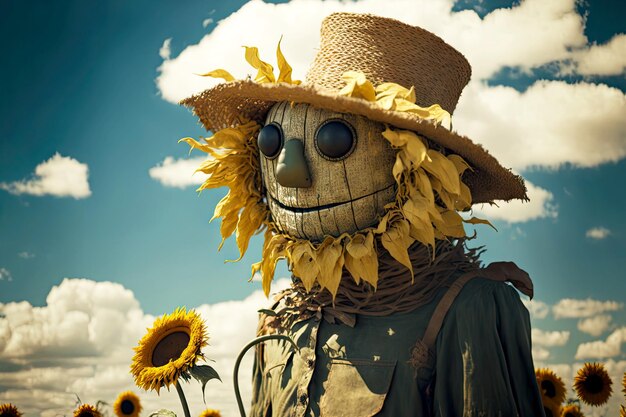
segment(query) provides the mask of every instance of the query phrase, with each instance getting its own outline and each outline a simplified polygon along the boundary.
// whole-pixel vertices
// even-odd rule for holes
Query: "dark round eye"
[[[327,159],[334,160],[339,160],[348,156],[354,148],[356,142],[354,129],[349,124],[342,120],[336,119],[331,119],[319,127],[316,133],[315,140],[315,146],[320,154]]]
[[[261,129],[258,135],[258,146],[260,150],[266,157],[271,159],[276,157],[279,153],[283,144],[283,135],[281,129],[275,124],[268,124]]]

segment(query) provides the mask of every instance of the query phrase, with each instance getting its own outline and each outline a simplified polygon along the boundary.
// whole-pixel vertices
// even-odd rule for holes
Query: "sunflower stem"
[[[285,340],[291,343],[298,352],[299,350],[295,343],[288,335],[275,334],[258,337],[254,339],[245,346],[240,352],[236,360],[234,370],[233,380],[236,399],[239,409],[241,417],[246,417],[245,409],[243,405],[239,388],[238,379],[238,375],[240,363],[247,352],[250,348],[262,342],[269,340]]]
[[[186,417],[191,417],[187,401],[182,388],[180,385],[179,381],[176,381],[175,386],[181,402],[185,416]]]

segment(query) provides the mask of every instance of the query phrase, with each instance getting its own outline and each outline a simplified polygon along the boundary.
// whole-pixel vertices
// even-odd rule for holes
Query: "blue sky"
[[[256,282],[248,283],[250,264],[259,260],[261,239],[256,238],[240,263],[223,263],[238,256],[232,241],[218,254],[219,222],[207,223],[224,190],[210,190],[198,196],[193,185],[181,188],[167,186],[150,175],[150,169],[162,165],[167,156],[177,161],[187,159],[188,147],[176,141],[185,136],[197,137],[206,134],[189,111],[173,103],[187,91],[181,80],[195,77],[191,72],[236,64],[216,45],[225,32],[241,35],[232,39],[238,62],[244,58],[237,46],[258,38],[258,46],[274,45],[283,34],[286,59],[293,55],[296,75],[303,77],[309,52],[300,54],[296,44],[290,44],[293,22],[280,27],[282,15],[297,12],[302,2],[286,3],[273,10],[263,3],[195,1],[181,3],[137,1],[82,2],[0,1],[0,38],[6,40],[0,72],[0,192],[0,305],[25,301],[31,306],[47,306],[47,295],[66,278],[85,278],[98,282],[115,282],[130,290],[145,315],[159,315],[181,305],[192,307],[243,299],[261,286]],[[475,245],[486,245],[485,261],[513,260],[534,279],[536,297],[551,314],[535,316],[534,326],[546,332],[569,332],[567,343],[546,344],[550,363],[571,363],[580,344],[606,338],[626,325],[626,222],[622,216],[626,205],[626,76],[614,51],[626,52],[621,43],[605,54],[590,56],[593,45],[606,45],[626,32],[625,7],[620,1],[590,1],[573,6],[566,0],[554,1],[583,26],[579,32],[564,24],[562,56],[547,58],[536,48],[524,55],[499,58],[496,45],[493,57],[474,49],[452,30],[427,27],[463,51],[474,67],[474,85],[464,93],[454,126],[481,142],[540,190],[534,216],[524,206],[492,217],[498,233],[481,226]],[[14,184],[37,180],[34,169],[57,154],[88,166],[88,193],[79,198],[16,192]],[[473,126],[478,97],[501,97],[504,110],[543,92],[547,103],[556,103],[531,120],[540,128],[516,131],[516,120],[527,116],[527,107],[511,114],[498,114],[503,121],[491,130],[488,124]],[[494,27],[487,19],[508,8],[513,20],[523,7],[541,2],[461,1],[442,13],[458,18],[464,10],[475,30],[462,36],[482,36]],[[553,309],[562,299],[588,300],[616,302],[588,313],[558,319]],[[597,337],[577,330],[580,320],[610,314],[610,323]],[[232,27],[256,7],[262,11],[256,24],[272,27],[252,34],[244,26]],[[535,134],[538,148],[551,155],[535,162],[528,156]],[[583,118],[586,125],[572,132],[565,129],[552,148],[549,142],[559,135],[559,126],[574,126]],[[205,55],[186,58],[206,35]],[[376,12],[381,6],[371,0],[352,4]],[[491,149],[498,128],[508,145]],[[604,358],[626,363],[621,340],[618,354]],[[276,276],[289,276],[283,263]],[[0,386],[0,398],[12,388]],[[260,49],[270,55],[273,46]],[[511,119],[511,137],[505,127]],[[575,136],[584,127],[590,132]],[[539,129],[545,124],[550,136]]]
[[[112,2],[98,5],[75,2],[58,9],[41,4],[13,3],[5,17],[15,16],[2,24],[3,36],[21,41],[6,52],[2,75],[9,93],[2,98],[2,158],[0,169],[2,182],[29,177],[36,165],[58,152],[89,165],[89,182],[93,195],[86,199],[16,196],[3,192],[0,197],[2,238],[0,251],[3,267],[11,271],[13,282],[2,282],[0,301],[26,300],[41,305],[51,286],[59,283],[63,277],[85,277],[122,282],[139,296],[146,311],[157,313],[182,304],[194,305],[237,297],[251,290],[246,281],[252,257],[236,265],[224,265],[222,261],[233,256],[231,247],[216,255],[218,223],[208,225],[212,205],[220,192],[198,198],[193,190],[166,189],[148,176],[148,169],[168,155],[185,156],[188,149],[176,141],[181,137],[202,135],[203,131],[189,111],[160,99],[154,82],[161,59],[157,53],[166,37],[190,43],[206,33],[200,20],[214,8],[206,1],[183,8],[167,2],[157,9],[147,3]],[[239,4],[227,4],[221,15],[236,10]],[[35,258],[24,260],[17,255],[24,251],[35,254]]]

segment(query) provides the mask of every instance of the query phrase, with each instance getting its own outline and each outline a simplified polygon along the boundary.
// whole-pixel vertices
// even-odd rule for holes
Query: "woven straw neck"
[[[452,113],[465,86],[468,82],[471,74],[471,67],[463,55],[434,34],[418,27],[411,26],[395,20],[366,14],[334,13],[323,20],[321,30],[320,49],[306,77],[306,83],[332,90],[340,90],[345,84],[341,77],[343,73],[350,70],[363,72],[374,85],[390,82],[399,84],[407,88],[414,87],[416,94],[416,104],[423,106],[438,104],[448,112]]]
[[[322,313],[325,320],[334,323],[338,321],[350,326],[354,326],[356,314],[371,316],[388,316],[393,314],[409,312],[433,301],[440,288],[450,286],[459,275],[480,268],[479,254],[482,248],[466,249],[463,239],[454,244],[438,240],[434,262],[431,253],[426,246],[416,242],[409,249],[409,255],[415,275],[413,282],[408,270],[389,255],[378,241],[379,271],[378,289],[374,290],[366,281],[356,284],[348,271],[344,271],[336,299],[333,301],[331,294],[316,285],[310,293],[306,291],[301,281],[296,277],[292,277],[293,281],[292,286],[279,295],[282,305],[277,310],[276,320],[272,320],[270,327],[275,327],[274,331],[284,331],[290,328],[293,323]]]

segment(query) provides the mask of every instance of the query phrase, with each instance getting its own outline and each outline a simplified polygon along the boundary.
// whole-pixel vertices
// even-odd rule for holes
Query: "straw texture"
[[[355,313],[370,316],[388,316],[393,314],[409,312],[432,301],[440,288],[450,286],[460,274],[479,269],[480,263],[478,259],[481,248],[466,249],[463,240],[453,243],[438,241],[434,261],[431,253],[426,246],[416,243],[409,249],[409,256],[415,272],[414,281],[406,268],[394,259],[379,244],[379,275],[378,288],[374,289],[367,282],[356,283],[345,269],[341,284],[334,302],[331,294],[317,286],[310,292],[306,291],[299,278],[293,277],[292,286],[278,295],[280,303],[276,310],[276,320],[270,320],[264,325],[282,331],[289,328],[293,322],[309,318],[322,311],[326,320],[332,323],[339,322],[351,326],[355,324]]]
[[[378,122],[387,123],[398,128],[413,130],[463,157],[474,168],[463,176],[463,180],[471,189],[474,204],[496,200],[527,199],[526,190],[523,180],[502,166],[484,149],[467,138],[411,114],[380,109],[376,104],[362,99],[340,96],[336,93],[345,85],[341,76],[346,70],[362,71],[375,86],[387,81],[415,88],[417,104],[423,106],[438,104],[452,114],[462,90],[469,80],[471,72],[470,66],[462,55],[434,34],[420,28],[407,25],[396,20],[361,14],[336,13],[327,17],[322,23],[320,48],[303,84],[269,83],[260,84],[247,80],[223,83],[180,102],[193,110],[207,130],[215,131],[234,125],[240,116],[262,123],[273,104],[280,101],[307,103],[315,107],[345,113],[361,115]]]
[[[396,20],[383,18],[371,15],[361,15],[346,13],[336,13],[327,17],[322,23],[320,49],[306,77],[306,83],[337,91],[343,87],[342,74],[350,70],[363,72],[375,86],[390,81],[406,87],[415,86],[416,104],[426,107],[436,103],[452,114],[463,89],[470,79],[471,68],[464,56],[435,35],[421,28],[408,25]]]

